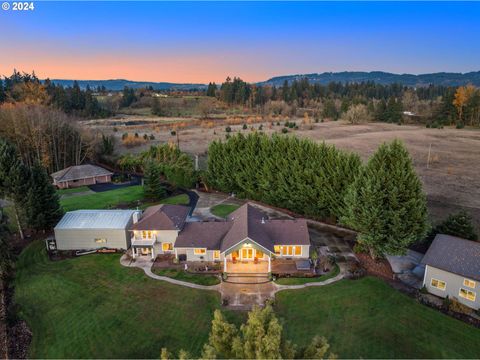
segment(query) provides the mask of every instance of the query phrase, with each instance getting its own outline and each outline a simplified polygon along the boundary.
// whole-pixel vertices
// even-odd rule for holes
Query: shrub
[[[463,129],[465,126],[466,125],[462,122],[457,122],[456,127],[456,129]]]
[[[141,138],[137,136],[127,135],[126,137],[122,139],[123,145],[127,147],[133,147],[141,145],[145,143],[147,141],[143,138]]]
[[[226,132],[229,133],[230,133],[232,129],[231,128],[230,126],[227,126],[225,129]],[[246,125],[244,125],[245,127],[246,129]]]
[[[245,130],[247,129],[247,125],[245,124],[243,124],[242,129]]]
[[[134,135],[135,138],[139,138],[139,134],[136,132]]]
[[[473,311],[470,308],[463,304],[459,302],[456,298],[452,298],[450,301],[449,307],[448,308],[449,310],[458,313],[465,314],[469,314]]]
[[[259,127],[260,132],[262,129],[263,131],[263,127],[262,123]]]
[[[128,133],[123,133],[122,136],[122,140],[126,139],[129,135]]]
[[[288,129],[284,127],[283,129],[282,127],[282,133],[286,134],[287,132],[288,134]]]
[[[176,136],[176,132],[177,131],[173,130],[170,132],[172,136]]]
[[[149,136],[146,134],[145,133],[143,137],[145,140],[149,140]]]
[[[152,134],[150,134],[149,138],[150,140],[154,140],[155,138],[156,137]]]
[[[116,132],[118,131],[118,128],[117,127],[113,127],[113,131]]]

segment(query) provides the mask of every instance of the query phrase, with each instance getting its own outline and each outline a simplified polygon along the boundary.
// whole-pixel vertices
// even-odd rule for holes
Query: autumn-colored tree
[[[453,103],[457,110],[458,116],[459,121],[463,121],[463,117],[464,107],[475,92],[476,91],[474,86],[472,85],[468,85],[466,86],[462,86],[458,87],[455,93]]]

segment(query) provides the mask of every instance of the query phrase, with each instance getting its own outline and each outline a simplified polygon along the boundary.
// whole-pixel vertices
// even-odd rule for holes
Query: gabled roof
[[[87,230],[92,229],[125,229],[129,224],[132,217],[136,210],[77,210],[68,212],[63,216],[59,223],[55,226],[55,230],[74,229],[83,229]]]
[[[437,234],[434,240],[422,260],[423,264],[475,280],[480,280],[480,243],[444,234]]]
[[[100,176],[113,175],[113,173],[101,167],[94,165],[88,164],[83,165],[71,166],[67,168],[51,174],[51,177],[57,182],[64,182],[93,177]]]
[[[160,205],[152,206],[146,209],[137,223],[133,224],[132,230],[179,230],[183,229],[185,222],[190,210],[188,206],[162,204]]]
[[[266,217],[262,212],[251,205],[247,203],[230,214],[227,218],[227,221],[232,221],[232,226],[222,242],[220,250],[223,252],[233,247],[245,239],[248,238],[255,242],[269,251],[274,252],[274,243],[266,231],[265,223]]]
[[[247,203],[229,215],[226,221],[220,222],[205,222],[187,223],[184,228],[180,233],[175,243],[176,248],[189,247],[206,248],[210,250],[219,250],[223,252],[233,248],[246,239],[249,239],[270,252],[274,252],[274,245],[310,245],[310,240],[306,220],[302,219],[288,220],[268,220],[265,214],[251,205]]]
[[[222,222],[192,222],[186,223],[183,229],[180,233],[175,242],[175,247],[180,248],[187,247],[201,247],[210,250],[220,250],[222,240],[233,224],[230,222],[220,221]]]

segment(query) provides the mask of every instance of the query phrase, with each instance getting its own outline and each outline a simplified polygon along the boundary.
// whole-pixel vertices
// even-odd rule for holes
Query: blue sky
[[[259,81],[277,75],[331,71],[365,71],[380,70],[401,73],[421,73],[443,71],[463,72],[480,70],[480,3],[413,2],[387,3],[336,2],[332,3],[302,2],[228,2],[194,2],[43,2],[37,1],[33,12],[0,11],[0,74],[10,74],[14,67],[26,71],[35,70],[40,77],[90,79],[125,78],[136,80],[187,82],[221,81],[228,75],[237,75],[248,81]]]

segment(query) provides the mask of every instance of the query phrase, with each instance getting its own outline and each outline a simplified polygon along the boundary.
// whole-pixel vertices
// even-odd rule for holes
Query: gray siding
[[[55,229],[55,236],[58,250],[82,250],[103,248],[105,247],[109,248],[126,250],[130,246],[130,242],[128,232],[124,229],[104,229],[106,230],[98,229]],[[98,243],[94,240],[100,238],[106,239],[106,243]]]
[[[187,261],[223,261],[223,256],[224,255],[220,254],[220,259],[215,259],[213,258],[214,250],[207,250],[205,255],[195,255],[194,252],[194,248],[177,248],[177,254],[186,254],[187,256]]]
[[[426,267],[424,279],[424,284],[429,292],[440,297],[445,298],[446,296],[457,299],[461,303],[474,309],[480,309],[480,282],[455,274],[427,265]],[[459,296],[460,287],[476,293],[476,298],[474,302]],[[445,290],[441,290],[435,287],[431,286],[431,278],[446,282],[446,286]],[[464,279],[467,279],[475,281],[475,288],[471,288],[463,285]]]

